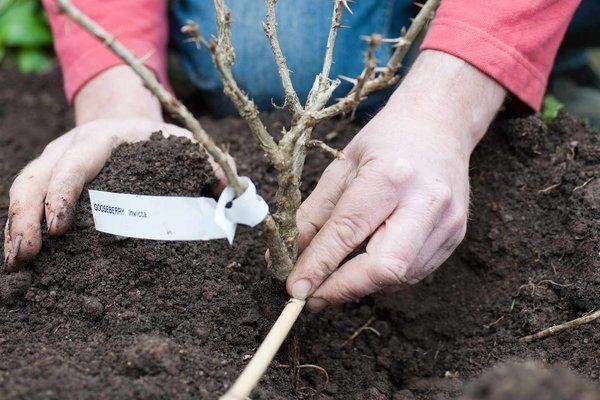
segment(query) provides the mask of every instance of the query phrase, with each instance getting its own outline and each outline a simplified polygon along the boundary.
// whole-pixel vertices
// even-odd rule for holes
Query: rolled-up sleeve
[[[160,81],[167,86],[166,54],[168,36],[167,5],[167,0],[72,0],[73,4],[115,37],[138,57],[143,60],[145,65],[154,71]],[[64,88],[69,103],[81,87],[98,74],[109,68],[124,63],[106,45],[60,13],[54,0],[42,0],[49,18],[53,34],[55,51],[58,56],[63,72]]]
[[[451,54],[466,61],[494,79],[531,108],[538,110],[541,104],[548,78],[559,46],[574,12],[580,2],[579,0],[496,0],[492,1],[472,0],[443,0],[425,38],[421,48],[437,50]]]

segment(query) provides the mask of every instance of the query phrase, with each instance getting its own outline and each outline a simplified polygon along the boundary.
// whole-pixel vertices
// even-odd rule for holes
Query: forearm
[[[118,65],[102,72],[82,87],[74,99],[75,116],[77,125],[103,118],[120,118],[143,117],[159,122],[163,121],[160,103],[156,98],[143,84],[141,80],[130,67],[123,65]]]
[[[399,118],[411,118],[415,117],[450,128],[445,132],[452,132],[460,143],[469,154],[484,134],[502,103],[507,91],[494,80],[466,62],[449,54],[433,50],[425,50],[419,56],[408,74],[388,102],[386,110],[398,114]]]

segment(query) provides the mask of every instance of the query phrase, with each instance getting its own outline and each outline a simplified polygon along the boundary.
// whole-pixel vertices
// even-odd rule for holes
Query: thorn
[[[147,53],[142,56],[143,57],[138,58],[138,61],[142,64],[144,64],[148,59],[154,55],[155,51],[154,49],[150,49]]]
[[[353,15],[353,11],[350,8],[347,2],[351,0],[335,0],[339,3],[337,4],[342,4],[346,9],[349,13]]]
[[[423,8],[424,6],[424,4],[422,3],[417,2],[413,2],[414,5],[419,8]]]
[[[338,75],[339,79],[343,80],[352,84],[355,85],[358,83],[357,79],[352,78],[342,75]]]

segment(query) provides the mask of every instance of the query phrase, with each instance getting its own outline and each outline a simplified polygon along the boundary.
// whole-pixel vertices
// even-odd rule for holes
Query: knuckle
[[[452,190],[450,186],[445,184],[438,183],[430,189],[430,193],[432,202],[436,207],[443,209],[447,209],[451,205],[452,199]]]
[[[333,219],[332,221],[335,232],[340,245],[346,250],[353,250],[362,243],[363,239],[367,237],[371,229],[369,222],[359,216],[340,216]]]
[[[376,158],[366,162],[363,166],[362,172],[368,180],[383,182],[388,187],[395,191],[397,191],[407,182],[413,179],[416,173],[414,168],[410,162],[404,159],[398,159],[391,162],[387,159]]]
[[[325,298],[332,303],[343,303],[354,302],[358,300],[362,297],[360,293],[357,292],[350,283],[343,280],[336,280],[333,284],[330,292],[330,296]]]
[[[399,257],[382,255],[378,257],[373,269],[373,273],[370,277],[371,281],[377,286],[381,288],[388,286],[402,284],[407,282],[407,276],[409,264],[407,261]]]

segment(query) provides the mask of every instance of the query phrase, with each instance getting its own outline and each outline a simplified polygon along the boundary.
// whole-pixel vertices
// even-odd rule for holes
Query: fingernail
[[[292,289],[291,291],[292,297],[303,300],[304,299],[308,296],[312,287],[312,285],[310,281],[306,279],[301,279],[296,282],[292,285]]]
[[[18,255],[20,249],[20,245],[22,240],[22,236],[21,235],[17,235],[13,240],[12,243],[12,247],[11,254],[14,254],[15,259]]]
[[[11,251],[7,249],[5,251],[4,259],[4,263],[5,267],[7,265],[7,261],[9,258],[11,254]]]
[[[321,311],[326,308],[329,304],[327,301],[321,298],[310,298],[307,302],[307,307],[310,312],[317,313]]]
[[[55,218],[55,214],[56,213],[52,212],[48,215],[47,222],[47,229],[46,233],[49,233],[52,227]]]

